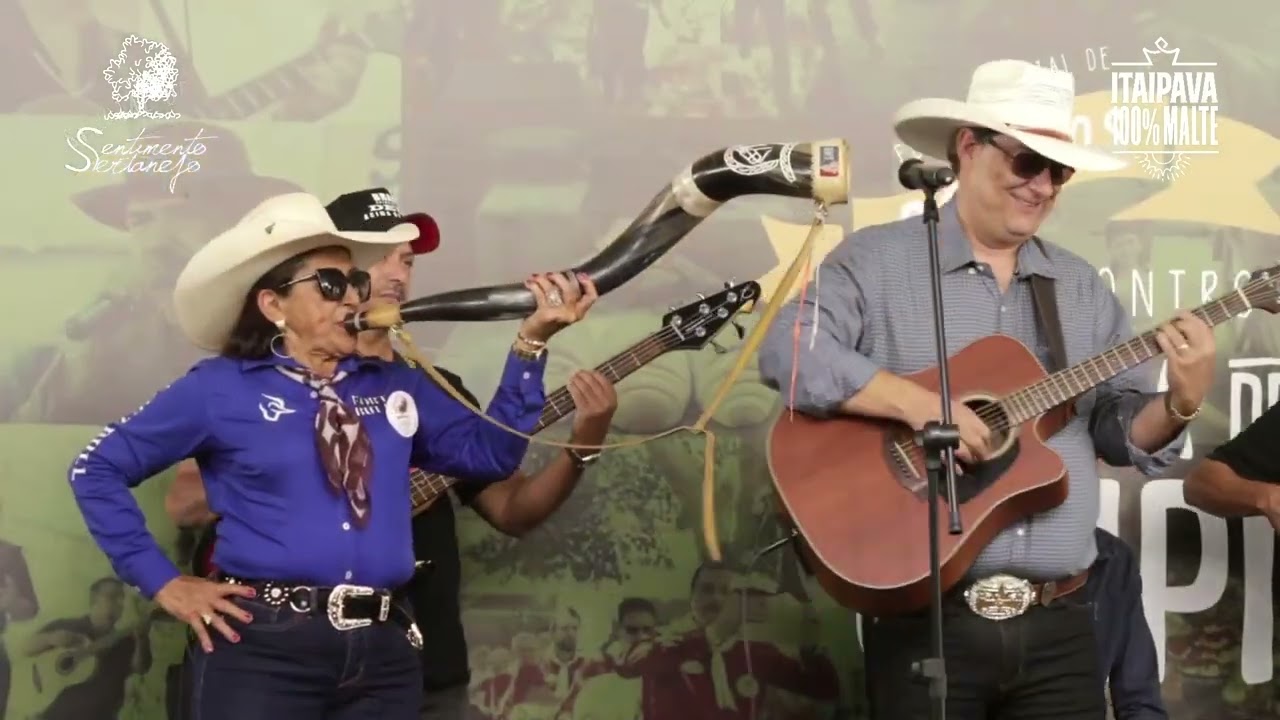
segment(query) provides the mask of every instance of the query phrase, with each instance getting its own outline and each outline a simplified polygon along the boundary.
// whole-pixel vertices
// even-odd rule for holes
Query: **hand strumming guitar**
[[[952,422],[956,425],[960,434],[961,444],[956,457],[963,463],[971,463],[988,458],[994,450],[991,446],[991,429],[969,408],[957,400],[951,403]],[[919,394],[907,403],[906,421],[916,431],[922,430],[925,424],[932,421],[940,421],[941,409],[941,399],[939,394],[919,387]]]

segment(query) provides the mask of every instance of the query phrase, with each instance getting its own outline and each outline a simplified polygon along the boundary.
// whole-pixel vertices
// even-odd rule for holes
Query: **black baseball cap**
[[[412,224],[418,228],[418,237],[410,242],[412,252],[419,255],[432,252],[440,246],[440,231],[435,219],[425,213],[401,214],[397,200],[386,188],[371,188],[341,195],[325,207],[338,230],[348,232],[384,232],[403,224]]]

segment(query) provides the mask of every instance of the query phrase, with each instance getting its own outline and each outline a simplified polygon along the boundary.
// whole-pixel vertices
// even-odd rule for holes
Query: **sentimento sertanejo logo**
[[[112,99],[119,104],[119,109],[106,115],[106,119],[134,119],[143,118],[169,120],[180,118],[180,114],[169,109],[157,111],[154,106],[163,103],[171,103],[176,99],[178,78],[177,59],[163,43],[130,34],[123,42],[119,52],[102,72],[112,91]]]
[[[82,127],[66,139],[67,146],[81,159],[76,163],[63,166],[74,173],[118,175],[167,175],[169,192],[175,192],[178,179],[183,175],[200,171],[202,158],[208,150],[207,141],[217,138],[213,135],[206,135],[201,127],[188,127],[159,123],[157,127],[144,127],[134,135],[120,140],[96,126]],[[155,120],[176,120],[180,114],[166,107],[177,97],[177,60],[164,44],[134,35],[125,39],[117,56],[110,61],[103,74],[112,89],[112,97],[119,105],[119,109],[104,115],[107,120],[131,120],[143,118]]]
[[[1218,154],[1217,122],[1218,98],[1214,69],[1217,62],[1191,62],[1180,59],[1181,49],[1170,48],[1165,38],[1157,38],[1154,48],[1142,49],[1146,60],[1134,62],[1113,62],[1111,97],[1112,106],[1104,120],[1106,129],[1111,133],[1114,153],[1139,156],[1138,162],[1154,179],[1170,181],[1182,175],[1190,162],[1190,155]]]

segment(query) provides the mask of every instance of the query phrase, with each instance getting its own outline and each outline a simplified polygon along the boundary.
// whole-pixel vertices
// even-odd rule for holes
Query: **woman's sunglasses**
[[[1022,180],[1032,180],[1048,169],[1051,182],[1054,186],[1062,186],[1074,175],[1075,169],[1048,158],[1029,149],[1010,150],[998,141],[999,135],[987,132],[977,134],[978,141],[990,145],[1005,154],[1010,160],[1012,172]]]
[[[309,281],[315,281],[323,299],[334,302],[342,302],[345,298],[349,287],[356,290],[360,302],[367,302],[370,296],[370,275],[363,270],[355,269],[345,273],[335,268],[319,268],[311,274],[290,280],[278,288],[282,290],[297,284]]]

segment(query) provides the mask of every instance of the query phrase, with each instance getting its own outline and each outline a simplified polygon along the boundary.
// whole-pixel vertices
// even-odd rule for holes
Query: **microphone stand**
[[[954,457],[960,443],[958,427],[953,423],[949,380],[938,233],[939,211],[935,195],[939,188],[927,183],[923,188],[924,195],[923,216],[929,242],[935,339],[939,372],[939,393],[941,401],[941,422],[927,422],[916,436],[916,441],[923,449],[927,474],[931,602],[930,630],[932,655],[912,665],[915,675],[928,681],[932,720],[945,720],[947,688],[944,654],[938,511],[940,486],[944,483],[950,511],[949,526],[950,534],[961,534],[962,528],[955,484]]]

